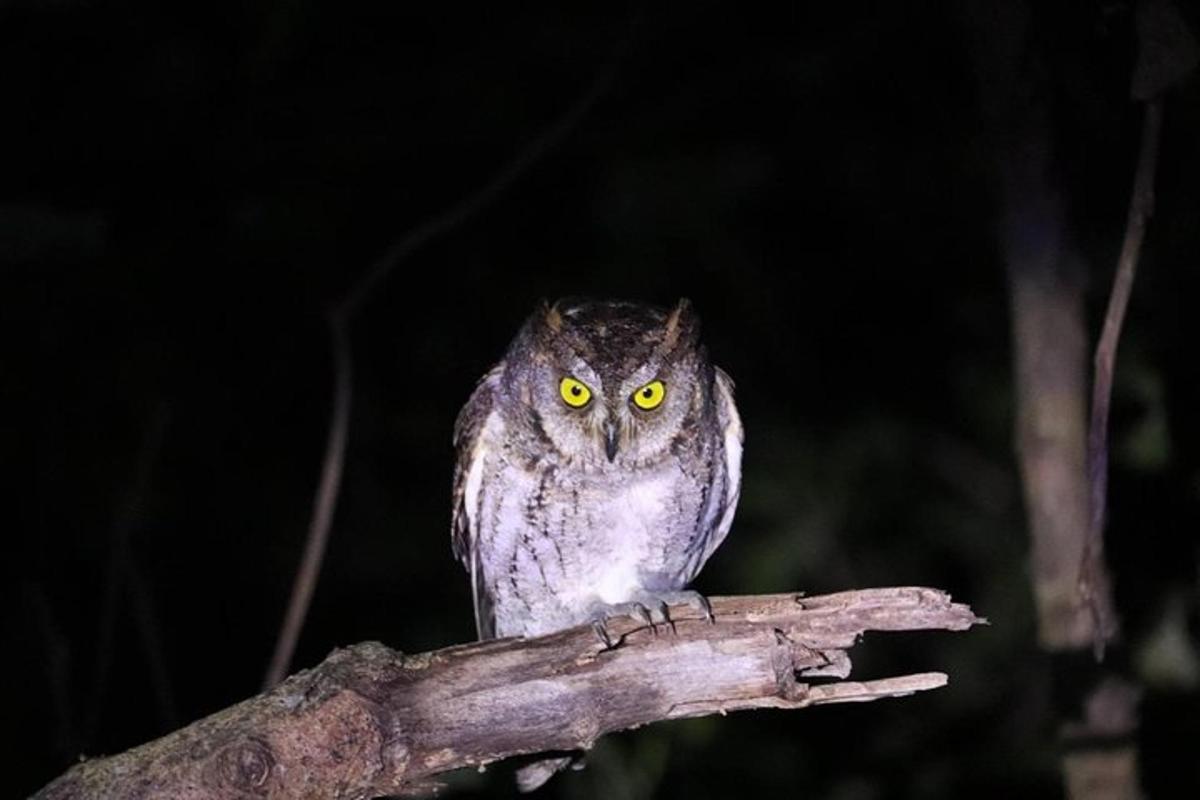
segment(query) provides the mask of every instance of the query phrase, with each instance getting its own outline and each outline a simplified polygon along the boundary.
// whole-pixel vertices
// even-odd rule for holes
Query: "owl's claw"
[[[705,620],[711,624],[715,624],[715,619],[710,602],[705,596],[693,590],[684,589],[654,593],[654,597],[663,608],[663,614],[668,617],[668,621],[674,630],[674,622],[669,619],[667,606],[674,605],[686,606],[702,614]]]
[[[612,649],[620,640],[615,641],[607,629],[606,621],[620,617],[629,617],[649,628],[657,637],[661,625],[669,626],[672,633],[676,632],[675,620],[670,617],[669,605],[687,606],[702,614],[705,620],[711,624],[716,624],[710,603],[704,596],[692,590],[671,590],[660,592],[642,591],[627,602],[600,605],[593,614],[593,629],[605,649]]]
[[[657,627],[653,612],[645,604],[635,601],[622,603],[612,604],[603,604],[593,615],[592,626],[602,644],[608,649],[612,649],[620,640],[614,640],[608,631],[606,623],[613,618],[628,617],[640,623],[642,627],[649,627],[657,635]]]
[[[665,603],[652,596],[648,596],[622,603],[599,603],[592,615],[592,629],[607,651],[620,643],[620,639],[614,639],[608,631],[607,621],[625,616],[654,632],[654,637],[659,635],[659,625],[666,624],[674,628]]]
[[[603,646],[605,650],[610,650],[614,648],[614,643],[605,626],[603,620],[594,620],[592,623],[592,628],[599,641]]]

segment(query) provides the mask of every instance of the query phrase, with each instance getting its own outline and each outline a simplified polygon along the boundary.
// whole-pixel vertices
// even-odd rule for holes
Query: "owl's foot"
[[[684,589],[671,591],[660,592],[653,594],[664,606],[664,614],[668,614],[667,606],[675,605],[686,606],[701,614],[708,623],[715,624],[715,620],[710,602],[701,594],[693,590]]]
[[[631,618],[645,627],[649,627],[657,635],[658,631],[657,624],[667,622],[665,607],[659,608],[636,601],[614,604],[598,604],[591,614],[593,630],[606,649],[611,649],[619,643],[619,637],[615,639],[608,631],[607,624],[609,620],[625,617]]]
[[[693,590],[670,590],[657,592],[644,590],[637,592],[630,601],[613,604],[599,604],[592,614],[593,628],[599,640],[608,649],[612,649],[617,643],[609,633],[606,623],[615,618],[628,617],[651,629],[654,634],[658,635],[660,625],[666,625],[675,633],[675,621],[671,618],[669,606],[674,605],[686,606],[700,613],[710,623],[715,622],[709,601],[701,594]]]

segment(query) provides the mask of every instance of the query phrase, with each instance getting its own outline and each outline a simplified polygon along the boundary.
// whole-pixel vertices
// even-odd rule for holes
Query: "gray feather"
[[[594,619],[607,607],[652,593],[666,593],[685,588],[728,534],[739,497],[742,430],[729,377],[711,364],[699,339],[699,320],[685,301],[671,311],[632,303],[579,302],[540,308],[522,327],[503,360],[482,379],[456,421],[452,548],[471,576],[479,636],[538,635]],[[566,403],[559,388],[565,376],[589,388],[590,399],[578,409]],[[634,394],[654,381],[666,387],[660,405],[648,410],[636,405]]]

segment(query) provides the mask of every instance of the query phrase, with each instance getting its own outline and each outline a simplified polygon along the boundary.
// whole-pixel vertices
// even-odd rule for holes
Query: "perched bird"
[[[684,299],[672,311],[629,302],[565,301],[540,307],[526,321],[500,362],[483,377],[457,418],[454,436],[457,458],[453,484],[452,542],[454,553],[470,573],[479,638],[542,634],[591,621],[603,637],[605,619],[629,614],[651,623],[667,621],[667,604],[685,602],[707,608],[707,601],[685,588],[729,532],[739,495],[743,433],[729,377],[711,363],[699,339],[699,319]],[[541,771],[517,775],[522,789],[534,789],[567,761],[560,758]]]

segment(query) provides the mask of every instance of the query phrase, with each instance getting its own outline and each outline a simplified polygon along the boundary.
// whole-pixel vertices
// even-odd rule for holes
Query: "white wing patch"
[[[480,507],[480,496],[486,448],[485,444],[487,428],[492,416],[490,413],[482,434],[478,438],[472,451],[464,489],[463,512],[466,516],[466,529],[468,541],[469,565],[471,578],[472,598],[478,632],[484,630],[483,622],[480,618],[481,607],[480,598],[479,554],[476,540],[479,530],[478,515]]]
[[[723,541],[731,528],[740,494],[741,478],[741,465],[744,435],[741,421],[733,397],[733,382],[726,373],[716,367],[716,385],[718,408],[718,418],[722,425],[726,478],[723,513],[706,546],[702,562],[706,561]]]
[[[493,621],[491,617],[491,599],[486,593],[480,568],[479,553],[480,517],[485,466],[489,455],[498,440],[493,431],[500,420],[494,406],[493,393],[503,365],[497,365],[478,384],[456,419],[453,442],[457,452],[454,478],[451,538],[453,551],[471,575],[473,604],[478,632],[481,638],[490,638]]]

